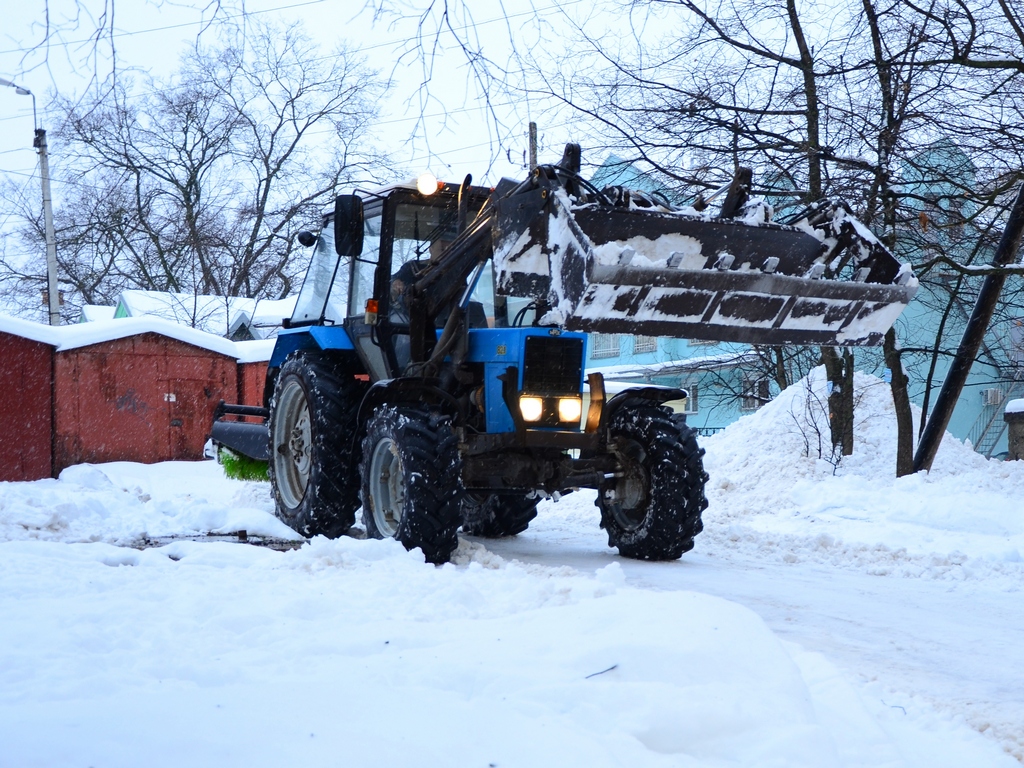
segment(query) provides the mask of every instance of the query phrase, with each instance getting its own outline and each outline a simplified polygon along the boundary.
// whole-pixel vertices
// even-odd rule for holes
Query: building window
[[[746,381],[744,384],[743,394],[741,398],[741,410],[746,411],[752,411],[757,409],[770,400],[770,386],[768,380],[761,380],[757,381]]]
[[[683,413],[688,414],[693,414],[697,413],[698,407],[698,386],[696,382],[683,382],[680,387],[687,392],[687,397],[684,401]]]
[[[714,345],[718,343],[718,340],[710,339],[687,339],[688,344],[692,346],[701,345]]]
[[[620,353],[620,346],[619,335],[615,334],[591,334],[591,358],[601,358],[618,357]]]
[[[657,351],[657,337],[652,336],[636,335],[634,338],[634,346],[633,350],[635,354],[655,352]]]
[[[1024,365],[1024,316],[1010,321],[1010,358],[1012,363],[1019,366]]]

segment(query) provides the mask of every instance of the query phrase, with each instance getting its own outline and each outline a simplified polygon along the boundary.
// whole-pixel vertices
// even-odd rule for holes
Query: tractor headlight
[[[570,422],[579,423],[582,412],[582,399],[574,397],[563,397],[558,400],[558,416],[560,422]]]
[[[519,400],[519,406],[523,420],[527,422],[536,422],[541,419],[543,412],[543,401],[541,397],[522,395]]]

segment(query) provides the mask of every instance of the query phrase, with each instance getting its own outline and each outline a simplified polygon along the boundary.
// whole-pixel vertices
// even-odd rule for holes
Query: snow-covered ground
[[[392,541],[322,540],[285,552],[223,541],[180,541],[144,549],[131,548],[141,540],[245,529],[251,537],[293,535],[274,518],[266,484],[226,481],[215,463],[117,464],[72,467],[57,480],[0,484],[0,766],[242,765],[507,766],[1012,766],[1024,761],[1024,462],[994,463],[947,439],[930,474],[894,480],[892,415],[886,385],[867,377],[860,380],[856,454],[835,466],[818,456],[818,434],[804,408],[820,389],[799,387],[707,441],[710,507],[695,550],[672,564],[619,559],[605,544],[591,492],[545,503],[528,532],[503,542],[463,539],[453,563],[436,569]]]

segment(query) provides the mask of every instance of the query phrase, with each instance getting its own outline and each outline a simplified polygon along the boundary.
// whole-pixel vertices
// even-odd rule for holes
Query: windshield
[[[315,246],[308,270],[298,297],[291,320],[296,323],[317,321],[321,318],[334,281],[339,259],[335,251],[334,240],[333,223],[329,220],[323,228]],[[342,269],[342,274],[347,271]]]
[[[381,245],[381,217],[379,212],[374,215],[368,215],[364,221],[363,252],[355,262],[353,271],[354,279],[349,303],[349,316],[359,316],[364,313],[367,300],[373,298],[374,278]],[[333,294],[332,305],[336,301],[340,303],[344,301],[347,291],[347,285],[346,290]]]
[[[392,246],[391,275],[389,302],[391,320],[398,323],[409,323],[406,292],[432,258],[437,258],[443,250],[457,235],[457,208],[449,202],[447,206],[441,208],[435,205],[401,204],[395,208],[394,237]]]

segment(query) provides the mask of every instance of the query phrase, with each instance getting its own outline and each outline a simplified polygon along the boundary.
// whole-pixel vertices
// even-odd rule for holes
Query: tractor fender
[[[629,389],[617,394],[607,401],[602,412],[599,429],[600,433],[604,434],[606,426],[620,409],[625,406],[639,401],[659,405],[675,400],[685,399],[688,395],[686,390],[674,387],[648,385]]]
[[[269,368],[280,368],[288,356],[294,352],[303,350],[342,351],[355,351],[355,347],[346,329],[342,326],[320,325],[281,329],[278,334],[269,364]]]
[[[268,365],[263,394],[264,407],[269,408],[280,370],[286,359],[295,352],[310,351],[326,351],[350,357],[353,375],[365,375],[366,371],[355,352],[355,348],[347,331],[342,326],[304,326],[300,327],[283,329],[279,331]]]
[[[356,445],[361,441],[365,431],[365,425],[375,409],[382,405],[423,405],[438,406],[458,424],[461,420],[461,409],[457,400],[439,387],[439,380],[414,377],[383,379],[373,383],[364,395],[357,414],[357,433],[352,437]]]

